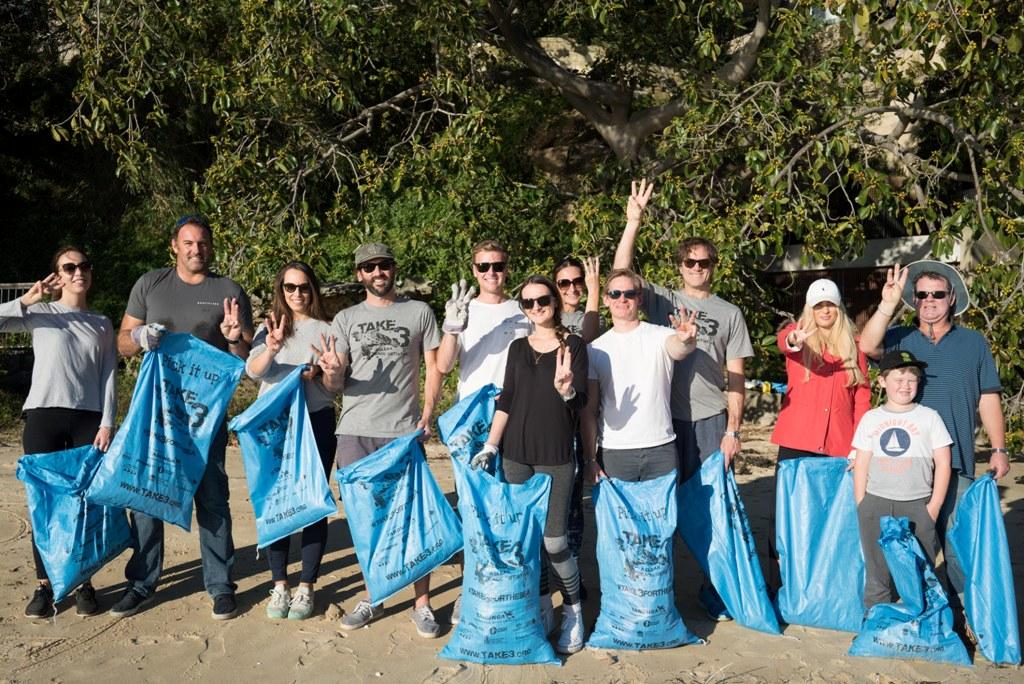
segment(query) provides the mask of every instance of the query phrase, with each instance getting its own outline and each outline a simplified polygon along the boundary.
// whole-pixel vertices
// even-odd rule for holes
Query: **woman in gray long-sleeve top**
[[[35,360],[30,391],[24,406],[23,450],[28,454],[52,452],[92,444],[105,452],[111,441],[116,413],[116,370],[117,360],[113,325],[107,317],[87,309],[87,294],[92,284],[92,266],[84,252],[76,247],[63,247],[55,254],[52,264],[53,272],[33,285],[21,298],[0,305],[0,332],[31,332]],[[52,591],[41,559],[33,543],[33,550],[38,586],[25,611],[26,618],[49,617],[54,611]],[[92,584],[87,579],[75,593],[77,614],[94,615],[99,609]]]

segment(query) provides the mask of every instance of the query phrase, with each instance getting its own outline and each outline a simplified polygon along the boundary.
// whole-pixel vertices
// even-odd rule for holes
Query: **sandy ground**
[[[787,682],[1024,682],[1024,673],[1017,669],[993,667],[978,654],[973,669],[919,662],[847,657],[851,634],[789,626],[783,636],[770,636],[727,623],[712,623],[695,602],[700,579],[694,563],[678,543],[676,564],[677,594],[684,621],[708,644],[651,652],[584,651],[566,659],[563,666],[483,666],[443,660],[436,656],[452,631],[446,623],[440,640],[420,640],[407,616],[412,604],[411,591],[386,607],[386,615],[368,627],[348,634],[338,629],[338,617],[359,599],[363,586],[344,518],[331,519],[329,544],[316,597],[316,615],[308,621],[269,621],[264,611],[271,583],[265,557],[256,555],[254,520],[237,447],[228,451],[240,616],[221,623],[211,619],[211,601],[203,590],[196,526],[191,534],[168,525],[164,575],[155,600],[134,617],[118,620],[105,613],[88,619],[75,616],[72,599],[66,600],[55,620],[29,620],[21,616],[34,584],[24,491],[15,477],[16,460],[21,454],[16,434],[0,438],[0,539],[6,551],[0,559],[0,681],[91,681],[100,673],[109,681],[241,681],[452,682],[631,682],[732,683]],[[1010,541],[1020,615],[1024,589],[1024,488],[1024,464],[1016,462],[1000,486]],[[761,553],[765,554],[772,477],[771,468],[757,467],[738,477]],[[447,564],[434,573],[433,605],[441,622],[446,621],[461,581],[457,565]],[[588,498],[588,526],[581,572],[591,595],[584,612],[591,627],[598,609],[598,577],[593,555],[592,509]],[[125,588],[122,573],[127,553],[106,566],[94,579],[104,609],[109,608]],[[436,446],[429,450],[431,468],[446,493],[455,490],[446,452]],[[766,429],[759,429],[744,444],[749,453],[773,454]]]

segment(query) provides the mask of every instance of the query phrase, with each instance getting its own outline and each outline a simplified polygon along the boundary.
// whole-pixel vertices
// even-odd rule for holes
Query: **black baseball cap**
[[[927,368],[927,363],[916,359],[916,358],[911,352],[903,350],[895,350],[885,354],[878,363],[878,367],[881,373],[898,368],[913,366],[922,369]]]

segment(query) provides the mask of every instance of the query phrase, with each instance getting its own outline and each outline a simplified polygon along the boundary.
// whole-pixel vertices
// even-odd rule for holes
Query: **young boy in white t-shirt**
[[[915,403],[922,371],[927,365],[906,351],[892,351],[879,361],[880,381],[886,392],[886,404],[866,413],[857,426],[853,440],[856,456],[854,468],[854,483],[862,548],[865,560],[864,606],[868,607],[893,600],[893,583],[879,541],[881,516],[906,517],[923,550],[933,564],[940,546],[935,524],[951,477],[951,438],[938,412]]]

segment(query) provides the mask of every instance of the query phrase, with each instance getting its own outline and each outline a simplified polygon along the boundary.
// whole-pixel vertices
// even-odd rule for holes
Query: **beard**
[[[365,289],[369,292],[378,297],[385,297],[393,291],[395,283],[395,277],[393,274],[388,276],[383,284],[379,286],[375,285],[373,279],[367,279],[363,284]]]

